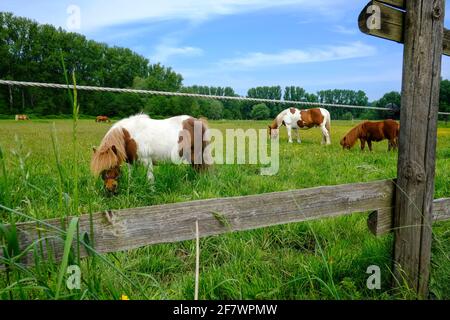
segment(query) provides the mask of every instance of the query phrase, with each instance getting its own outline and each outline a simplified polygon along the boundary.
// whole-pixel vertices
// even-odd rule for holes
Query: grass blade
[[[62,284],[64,276],[66,272],[68,263],[69,255],[70,252],[72,248],[72,243],[77,229],[79,217],[74,217],[71,221],[68,228],[66,238],[64,245],[64,251],[62,260],[59,271],[57,286],[56,290],[55,299],[56,300],[58,299]]]

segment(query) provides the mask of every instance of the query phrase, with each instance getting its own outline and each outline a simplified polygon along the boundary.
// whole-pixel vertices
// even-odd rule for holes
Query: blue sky
[[[82,0],[0,0],[0,11],[6,11],[67,29],[68,9],[71,4],[80,7],[80,29],[74,31],[84,34],[89,38],[112,45],[128,47],[150,59],[151,63],[160,62],[183,74],[185,86],[194,84],[234,87],[239,94],[245,94],[248,88],[262,85],[301,86],[310,92],[326,89],[345,89],[364,90],[371,100],[378,99],[386,92],[401,89],[402,45],[362,34],[357,27],[357,16],[368,0],[216,0],[212,1],[204,0],[98,0],[94,1]],[[444,56],[442,72],[443,78],[450,78],[450,58]],[[446,26],[450,28],[450,6],[446,6]]]

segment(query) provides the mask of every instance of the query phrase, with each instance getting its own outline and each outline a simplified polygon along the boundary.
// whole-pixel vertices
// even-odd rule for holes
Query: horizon
[[[401,44],[366,35],[360,32],[357,25],[357,17],[367,1],[353,0],[348,1],[340,0],[333,1],[319,0],[312,3],[302,0],[284,0],[273,3],[267,0],[237,1],[218,0],[213,4],[203,0],[186,2],[175,0],[168,3],[158,0],[151,3],[139,0],[125,2],[116,0],[111,2],[99,1],[90,4],[87,0],[54,2],[46,0],[32,2],[5,0],[0,4],[0,11],[8,11],[17,16],[25,17],[43,24],[50,24],[68,31],[79,33],[89,39],[115,46],[126,47],[147,58],[152,64],[160,62],[183,76],[183,86],[199,85],[231,87],[240,95],[246,95],[249,88],[260,86],[300,86],[310,93],[330,89],[363,90],[371,101],[379,100],[386,92],[401,91],[403,49]],[[72,29],[68,23],[74,12],[70,5],[77,5],[80,10],[80,25]],[[450,78],[450,58],[443,56],[442,75],[444,79]],[[445,23],[450,22],[450,10],[447,5]]]

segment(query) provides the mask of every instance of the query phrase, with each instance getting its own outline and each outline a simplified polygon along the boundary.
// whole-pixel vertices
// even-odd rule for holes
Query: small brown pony
[[[28,116],[23,114],[19,114],[15,116],[15,121],[23,121],[30,120]]]
[[[389,140],[388,147],[388,151],[398,149],[399,124],[397,122],[391,119],[388,119],[383,121],[375,122],[366,121],[356,126],[352,129],[342,138],[340,142],[341,146],[345,149],[351,149],[359,138],[361,145],[361,150],[364,150],[366,141],[368,145],[370,151],[372,151],[372,141],[378,142],[387,139]]]
[[[97,124],[99,122],[106,122],[110,123],[112,121],[108,118],[110,117],[104,116],[97,116],[96,119]]]

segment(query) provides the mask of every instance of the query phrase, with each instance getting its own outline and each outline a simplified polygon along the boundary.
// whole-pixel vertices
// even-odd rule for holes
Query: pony
[[[28,116],[23,114],[19,114],[15,116],[15,121],[23,121],[30,120]]]
[[[207,168],[212,162],[208,152],[209,138],[207,134],[208,126],[206,120],[198,119],[185,115],[162,120],[155,120],[144,114],[139,114],[119,121],[113,125],[103,138],[99,147],[93,149],[93,154],[91,162],[91,170],[94,176],[102,176],[106,190],[111,194],[116,194],[118,189],[118,181],[120,177],[120,168],[123,163],[133,164],[137,161],[147,166],[147,176],[150,181],[154,182],[153,169],[153,164],[160,161],[171,161],[178,164],[183,162],[191,164],[198,172]]]
[[[341,139],[340,143],[343,149],[351,149],[359,138],[361,145],[361,150],[365,149],[366,140],[370,151],[372,151],[372,141],[378,142],[387,139],[389,140],[388,145],[388,151],[398,149],[398,141],[399,131],[400,125],[395,121],[391,119],[386,120],[377,122],[364,121],[366,122],[361,123],[353,128]]]
[[[331,133],[331,117],[328,110],[321,108],[316,108],[304,110],[300,110],[296,108],[289,108],[284,110],[273,120],[272,124],[268,126],[268,133],[270,137],[275,138],[279,135],[279,129],[282,125],[286,126],[289,143],[293,143],[291,133],[292,128],[296,132],[297,138],[297,142],[301,144],[299,129],[306,130],[315,127],[320,127],[322,132],[322,144],[331,144],[330,131]]]
[[[105,122],[109,123],[112,121],[108,118],[110,117],[104,116],[97,116],[95,121],[98,123],[99,122]]]

